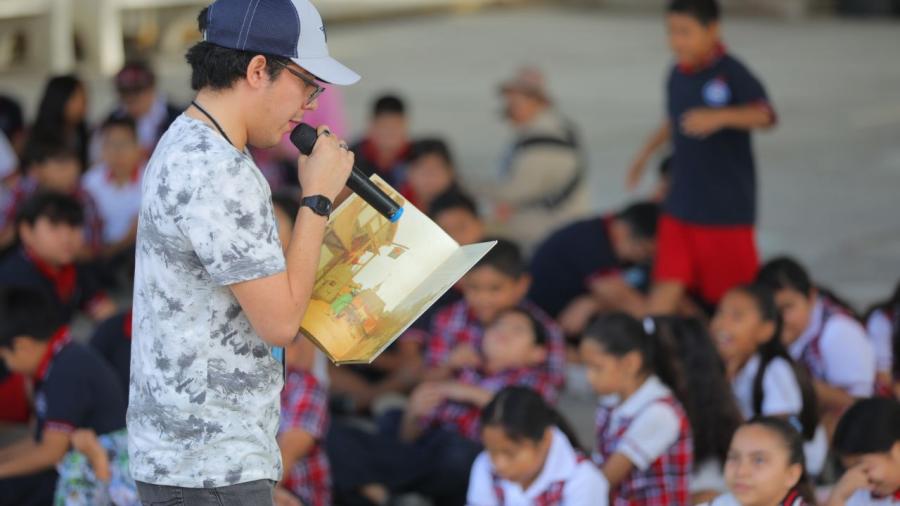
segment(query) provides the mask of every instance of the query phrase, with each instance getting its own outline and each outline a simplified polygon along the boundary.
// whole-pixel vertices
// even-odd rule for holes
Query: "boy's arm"
[[[653,156],[655,152],[670,140],[671,136],[671,128],[670,123],[667,118],[658,129],[654,131],[652,135],[638,153],[631,165],[627,173],[626,186],[629,191],[635,190],[639,184],[648,161]]]
[[[31,450],[17,456],[11,460],[6,460],[0,464],[0,478],[4,478],[31,474],[53,468],[65,455],[69,448],[70,434],[66,432],[49,429],[44,431],[42,441],[34,444]]]
[[[458,402],[471,404],[481,409],[490,402],[494,395],[494,393],[486,389],[480,387],[459,382],[448,382],[443,385],[442,389],[446,398]]]
[[[30,434],[29,436],[24,436],[4,448],[0,449],[0,462],[4,462],[13,459],[19,455],[27,452],[34,448],[35,444]]]
[[[315,445],[316,441],[313,435],[301,429],[292,429],[282,433],[278,437],[278,444],[281,451],[284,472],[286,476],[292,467],[299,461],[306,457]]]
[[[725,128],[744,130],[752,130],[770,127],[774,124],[774,115],[772,109],[762,104],[750,104],[730,107],[718,108],[698,108],[690,110],[682,116],[680,126],[683,132],[687,135],[695,137],[705,137]]]

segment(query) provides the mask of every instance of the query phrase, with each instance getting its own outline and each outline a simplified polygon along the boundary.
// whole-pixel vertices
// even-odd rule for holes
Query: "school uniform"
[[[900,311],[895,308],[876,310],[870,315],[866,323],[867,332],[871,340],[876,360],[876,370],[880,373],[885,373],[892,375],[894,359],[893,352],[893,342],[895,329],[900,322]],[[882,392],[889,395],[890,385],[879,385]]]
[[[900,505],[900,490],[896,491],[893,495],[886,497],[874,497],[871,492],[866,490],[858,490],[849,498],[845,504],[847,506],[893,506]]]
[[[746,66],[720,46],[708,61],[697,67],[676,65],[671,69],[667,83],[667,111],[671,129],[673,145],[671,187],[664,203],[658,229],[657,252],[653,278],[659,282],[680,282],[708,304],[716,304],[732,286],[752,281],[758,268],[758,256],[755,239],[756,203],[756,184],[755,165],[750,131],[726,128],[703,138],[689,137],[681,128],[682,117],[689,111],[699,108],[718,108],[756,105],[768,111],[774,124],[775,115],[763,85]]]
[[[700,506],[742,506],[740,502],[730,493],[719,496],[707,503],[704,503]],[[805,506],[809,504],[796,492],[792,491],[780,504],[780,506]]]
[[[759,412],[755,412],[753,400],[754,383],[761,364],[760,354],[754,354],[737,374],[731,383],[733,393],[744,419],[748,420],[756,416],[787,416],[796,429],[802,432],[802,426],[799,417],[803,408],[802,392],[793,365],[781,357],[776,357],[769,362],[763,375],[762,386],[762,404]],[[820,426],[812,439],[804,443],[804,450],[807,472],[813,476],[818,475],[824,467],[828,451],[828,440],[824,428]]]
[[[651,376],[629,398],[622,401],[615,397],[607,397],[601,400],[597,413],[597,449],[593,457],[596,464],[601,467],[615,452],[623,455],[635,466],[629,476],[611,491],[611,504],[618,506],[641,504],[648,506],[689,504],[689,480],[693,463],[693,443],[689,421],[682,407],[671,391],[655,376]]]
[[[477,318],[467,302],[463,299],[447,307],[438,313],[433,320],[425,354],[426,367],[430,368],[439,367],[446,364],[453,349],[461,344],[468,344],[480,351],[484,335],[485,327]],[[547,342],[548,356],[546,368],[553,383],[560,389],[564,384],[566,371],[565,342],[561,328],[542,310],[532,303],[526,300],[519,305],[534,316],[544,327],[547,333]]]
[[[122,185],[116,183],[108,166],[101,164],[94,167],[84,175],[82,184],[86,193],[90,195],[96,204],[103,224],[102,237],[103,244],[111,244],[121,241],[127,236],[135,222],[140,211],[142,165],[135,166],[129,181]]]
[[[298,461],[292,468],[286,470],[283,485],[300,499],[305,506],[327,506],[331,504],[331,470],[329,461],[322,443],[328,428],[328,396],[326,391],[312,372],[289,369],[285,381],[285,386],[281,394],[281,413],[279,433],[299,429],[309,434],[317,441],[306,456]]]
[[[605,478],[590,460],[573,447],[564,434],[558,429],[554,427],[552,442],[544,464],[536,479],[526,490],[521,485],[503,479],[498,476],[487,452],[481,452],[472,467],[467,498],[467,506],[603,506],[607,504],[608,484]]]
[[[875,374],[875,358],[871,343],[867,337],[864,328],[840,307],[820,296],[815,303],[810,318],[810,323],[804,331],[788,348],[789,353],[794,360],[807,368],[813,378],[843,390],[854,397],[861,398],[871,397],[874,391]]]
[[[0,262],[0,285],[34,289],[43,293],[54,302],[54,306],[61,310],[61,315],[68,323],[77,311],[89,311],[91,307],[106,300],[106,296],[95,279],[83,265],[72,264],[57,268],[53,267],[23,248],[11,253]]]
[[[619,274],[622,267],[621,263],[615,253],[609,233],[609,228],[613,217],[607,215],[579,221],[566,226],[554,232],[537,247],[533,255],[529,271],[532,275],[532,282],[528,298],[545,311],[555,319],[577,297],[590,293],[590,284],[593,280],[607,276]]]
[[[380,155],[377,147],[371,139],[365,138],[352,145],[350,149],[355,155],[356,166],[368,177],[377,174],[393,188],[400,188],[406,181],[406,173],[408,168],[411,145],[408,143],[402,147],[394,158],[385,164],[379,164]]]

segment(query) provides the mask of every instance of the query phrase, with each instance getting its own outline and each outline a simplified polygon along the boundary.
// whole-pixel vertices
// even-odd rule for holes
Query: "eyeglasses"
[[[313,80],[301,73],[293,69],[287,65],[281,62],[275,61],[275,63],[279,65],[298,78],[308,86],[312,87],[316,90],[307,98],[306,105],[311,105],[326,89]]]

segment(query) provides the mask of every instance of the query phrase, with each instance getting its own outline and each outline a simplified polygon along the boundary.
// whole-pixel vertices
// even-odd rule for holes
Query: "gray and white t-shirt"
[[[279,423],[280,391],[283,383],[281,365],[272,357],[271,348],[255,333],[228,285],[272,275],[286,269],[277,233],[270,188],[250,156],[237,150],[207,124],[183,115],[174,122],[159,143],[144,173],[136,256],[130,398],[127,416],[131,471],[136,480],[154,484],[187,487],[218,487],[262,479],[279,480],[281,476],[280,453],[275,439]]]

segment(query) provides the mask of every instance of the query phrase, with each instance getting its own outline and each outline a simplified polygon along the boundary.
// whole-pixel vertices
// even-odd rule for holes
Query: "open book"
[[[352,195],[333,212],[328,222],[312,297],[300,329],[303,334],[311,340],[336,364],[370,363],[409,327],[492,248],[496,242],[460,246],[424,214],[409,203],[376,175],[371,179],[405,209],[398,223],[391,223],[356,195]]]

